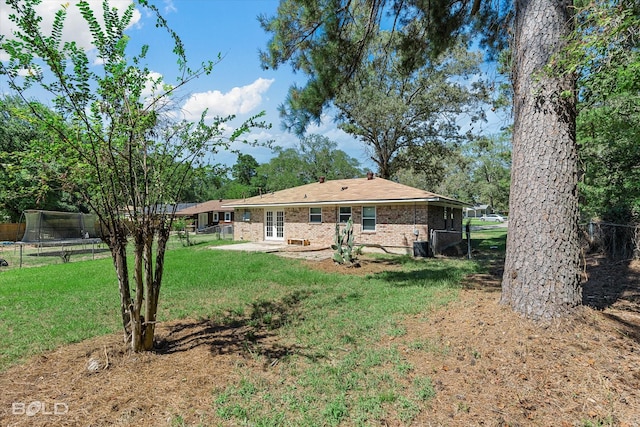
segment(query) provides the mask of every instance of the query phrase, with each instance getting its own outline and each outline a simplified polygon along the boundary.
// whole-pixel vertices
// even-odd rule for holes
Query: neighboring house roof
[[[177,212],[181,210],[186,209],[195,205],[197,205],[194,203],[179,203],[175,206],[176,212]],[[174,205],[166,205],[166,208],[168,212],[171,212],[173,210],[174,206]]]
[[[196,203],[179,203],[175,205],[173,204],[159,204],[155,205],[155,209],[156,213],[172,213],[175,206],[176,214],[179,211],[196,205]],[[134,206],[128,204],[125,208],[120,208],[120,212],[127,214],[131,213],[135,210]],[[145,212],[149,212],[149,208],[145,208]],[[140,212],[142,210],[139,208]]]
[[[237,199],[231,199],[225,200],[219,199],[221,200],[211,200],[206,202],[195,204],[195,205],[181,210],[175,213],[178,216],[185,216],[196,215],[200,213],[211,212],[218,212],[233,211],[233,208],[222,205],[228,205],[226,204],[237,202]]]
[[[484,205],[475,205],[471,207],[465,208],[469,211],[480,210],[485,210],[490,208],[490,206],[486,204],[482,204]]]
[[[229,207],[239,208],[275,206],[336,205],[346,205],[360,203],[388,204],[414,202],[429,202],[462,207],[468,204],[438,194],[404,185],[378,177],[370,179],[366,178],[333,180],[322,182],[317,182],[227,203]]]

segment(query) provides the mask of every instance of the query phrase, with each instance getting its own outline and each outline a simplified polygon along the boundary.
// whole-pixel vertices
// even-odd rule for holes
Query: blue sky
[[[275,15],[279,0],[150,0],[160,9],[170,25],[178,34],[184,43],[187,55],[193,67],[203,61],[214,60],[221,54],[223,59],[216,65],[212,74],[195,80],[186,89],[183,110],[197,118],[206,106],[212,114],[224,115],[235,114],[238,122],[262,111],[266,113],[264,120],[272,124],[272,129],[249,135],[249,139],[262,141],[273,140],[276,145],[289,148],[298,142],[298,138],[281,129],[277,108],[284,100],[288,89],[295,82],[302,84],[305,80],[303,75],[293,73],[287,64],[276,70],[262,70],[258,56],[259,50],[265,48],[269,37],[258,24],[257,15],[264,14],[270,16]],[[171,83],[177,68],[169,39],[155,27],[153,18],[141,9],[134,16],[135,23],[129,30],[132,45],[149,44],[148,66],[153,72],[162,74],[166,82]],[[311,127],[307,132],[324,135],[337,143],[339,148],[360,161],[362,166],[375,171],[375,166],[361,143],[338,129],[333,123],[331,117],[327,116],[320,125]],[[75,11],[74,1],[70,0],[65,36],[83,40],[86,33],[82,19]],[[254,156],[261,163],[267,162],[272,155],[270,149],[238,145],[234,147]],[[44,21],[50,20],[63,0],[42,0],[41,11]],[[0,9],[0,32],[5,34],[10,29],[3,0]],[[219,153],[213,161],[232,165],[237,157],[230,153]],[[124,9],[132,0],[110,0],[111,5]],[[96,5],[93,10],[101,10],[101,0],[89,0]],[[6,83],[0,82],[0,93],[7,93]]]

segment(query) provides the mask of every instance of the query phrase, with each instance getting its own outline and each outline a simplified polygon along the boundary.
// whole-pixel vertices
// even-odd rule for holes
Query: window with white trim
[[[363,231],[376,231],[376,206],[371,206],[369,207],[362,207],[362,226]]]
[[[309,209],[309,222],[312,223],[322,223],[322,208],[320,207],[312,207],[310,208]]]
[[[352,215],[352,211],[351,207],[340,207],[339,210],[339,223],[346,223]]]
[[[230,222],[231,220],[231,212],[225,212],[224,215],[224,221],[226,222]]]
[[[219,216],[218,212],[214,212],[213,215],[213,220],[214,222],[218,222],[219,220]]]

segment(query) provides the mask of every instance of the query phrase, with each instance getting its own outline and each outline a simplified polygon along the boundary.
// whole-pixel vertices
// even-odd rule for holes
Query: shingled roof
[[[211,200],[206,202],[200,203],[182,210],[176,212],[176,216],[187,216],[196,215],[200,213],[211,212],[217,212],[232,211],[234,210],[226,205],[240,201],[232,198],[227,200]]]
[[[358,203],[382,203],[386,204],[416,202],[429,202],[457,206],[466,206],[467,204],[451,198],[377,177],[370,178],[346,179],[321,181],[240,200],[225,204],[230,207],[239,208],[277,206],[333,205],[344,205]]]

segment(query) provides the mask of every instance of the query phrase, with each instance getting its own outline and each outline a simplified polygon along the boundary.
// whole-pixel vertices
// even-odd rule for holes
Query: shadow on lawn
[[[460,273],[454,269],[443,266],[427,266],[413,271],[386,271],[374,274],[374,278],[386,281],[398,287],[417,286],[421,287],[438,286],[444,283],[450,283],[453,287],[460,279]]]
[[[636,291],[638,291],[638,284],[634,282],[630,274],[629,265],[629,261],[613,261],[609,260],[604,256],[593,256],[588,259],[585,266],[586,280],[583,279],[582,287],[583,289],[583,304],[598,310],[601,310],[611,306],[623,297],[626,292],[631,291],[634,286]]]
[[[587,257],[585,270],[587,279],[583,283],[583,304],[595,309],[604,311],[604,316],[617,322],[620,326],[621,332],[633,338],[636,342],[640,342],[640,272],[637,267],[633,268],[629,260],[613,261],[602,255]]]
[[[200,346],[207,346],[213,354],[221,354],[240,353],[246,356],[260,355],[266,358],[265,364],[274,364],[284,357],[294,354],[301,355],[314,360],[320,357],[319,355],[306,353],[302,347],[291,345],[282,345],[276,337],[276,331],[285,325],[294,322],[302,316],[300,306],[302,301],[313,294],[309,291],[296,291],[277,301],[268,301],[260,300],[252,302],[249,316],[235,316],[231,314],[223,323],[210,319],[205,319],[197,321],[188,321],[174,325],[169,331],[156,345],[156,351],[161,354],[184,352]]]
[[[481,261],[486,267],[481,268],[487,273],[476,273],[464,275],[460,270],[447,264],[435,263],[432,264],[427,262],[419,264],[419,268],[408,271],[386,271],[377,273],[371,277],[384,280],[397,287],[420,286],[418,287],[440,286],[443,284],[448,284],[453,287],[461,286],[467,289],[480,289],[488,291],[500,290],[500,282],[503,269],[504,259],[497,259],[493,258]],[[395,263],[404,264],[410,262],[414,264],[416,263],[415,259],[408,258],[408,262],[404,261]]]

